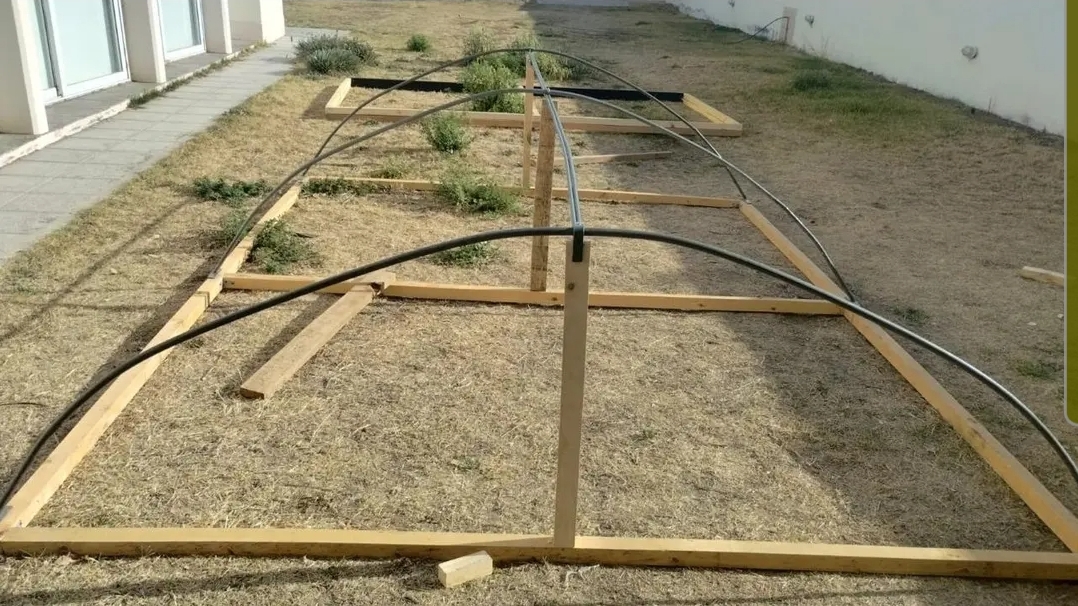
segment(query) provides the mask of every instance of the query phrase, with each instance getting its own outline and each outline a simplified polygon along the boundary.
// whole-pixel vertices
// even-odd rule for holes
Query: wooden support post
[[[552,116],[545,101],[541,105],[539,146],[537,162],[533,217],[533,227],[549,227],[553,184],[553,168],[555,129]],[[548,236],[535,236],[532,240],[530,287],[533,291],[546,291],[549,252]]]
[[[585,241],[582,258],[578,263],[572,260],[573,243],[570,239],[566,244],[565,294],[560,416],[553,545],[560,547],[575,547],[576,536],[577,501],[579,478],[582,415],[584,394],[587,330],[590,252],[590,243]]]
[[[530,187],[531,181],[531,148],[534,95],[529,93],[524,95],[524,120],[522,154],[522,187],[525,191]],[[531,62],[526,60],[525,88],[531,90],[534,86],[534,71]]]

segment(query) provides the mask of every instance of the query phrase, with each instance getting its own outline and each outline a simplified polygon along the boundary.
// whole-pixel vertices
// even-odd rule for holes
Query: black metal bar
[[[646,101],[650,100],[646,93],[630,89],[619,89],[576,87],[564,87],[552,86],[550,90],[566,91],[589,96],[593,98],[604,100],[633,101]],[[400,86],[397,90],[421,92],[464,93],[463,85],[458,82],[417,80]],[[401,84],[405,80],[395,79],[351,77],[351,88],[380,89],[388,89]],[[684,93],[676,91],[648,91],[649,94],[660,101],[678,103],[683,102]]]

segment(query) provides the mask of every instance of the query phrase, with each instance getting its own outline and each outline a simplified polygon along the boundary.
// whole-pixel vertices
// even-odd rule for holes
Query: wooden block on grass
[[[476,553],[444,562],[438,565],[437,569],[439,581],[446,587],[453,587],[474,580],[491,575],[493,571],[493,561],[490,555],[484,550]]]
[[[375,294],[363,286],[344,295],[301,331],[240,387],[240,392],[244,397],[253,399],[268,398],[274,393],[331,339],[347,322],[372,301]]]

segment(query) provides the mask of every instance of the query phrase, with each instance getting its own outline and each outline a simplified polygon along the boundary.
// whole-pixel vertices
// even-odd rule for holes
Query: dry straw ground
[[[462,33],[479,24],[503,38],[534,30],[548,43],[600,62],[652,89],[688,90],[745,124],[745,137],[715,143],[799,210],[826,243],[864,303],[921,330],[1009,384],[1074,448],[1078,433],[1061,419],[1061,290],[1017,278],[1020,266],[1060,267],[1062,151],[1059,141],[977,116],[959,107],[763,43],[728,44],[740,36],[662,9],[569,9],[500,2],[286,2],[289,24],[349,29],[375,45],[383,60],[363,75],[401,77],[458,54]],[[199,338],[174,354],[40,515],[42,525],[260,525],[524,532],[546,532],[551,527],[560,329],[556,310],[380,301],[359,315],[271,401],[244,402],[234,388],[330,301],[314,296]],[[1063,548],[990,471],[847,324],[836,318],[607,312],[591,315],[581,514],[584,533],[1058,550]],[[189,186],[200,175],[276,180],[312,153],[333,124],[315,117],[336,79],[296,75],[269,89],[57,234],[0,268],[0,469],[10,470],[41,426],[95,374],[138,349],[208,271],[213,250],[206,237],[228,212],[222,204],[196,201]],[[578,569],[538,564],[500,569],[490,580],[449,592],[438,589],[430,563],[207,559],[104,561],[49,558],[0,560],[2,603],[841,604],[1074,604],[1074,585],[680,570]],[[427,195],[305,196],[289,216],[322,258],[293,272],[329,272],[449,236],[530,221],[526,215],[481,219],[456,214]],[[596,288],[797,296],[794,291],[735,268],[668,248],[603,242],[593,252]],[[676,149],[673,159],[581,168],[584,186],[727,196],[734,191],[713,165],[658,137],[572,134],[578,153]],[[787,269],[780,257],[735,211],[587,204],[588,223],[649,228],[711,241]],[[995,397],[934,359],[919,356],[1067,505],[1078,509],[1078,492],[1039,438]],[[448,164],[412,129],[335,160],[318,174],[368,174],[390,163],[414,178],[438,178]],[[409,279],[524,285],[527,243],[505,243],[492,265],[481,269],[443,268],[422,260],[399,269]],[[458,159],[505,183],[519,179],[518,138],[511,130],[472,130],[476,140]],[[805,93],[791,83],[823,68],[834,72],[830,89]],[[223,314],[263,295],[232,293],[221,296],[208,316]],[[431,37],[428,56],[402,50],[413,32]],[[436,102],[437,95],[401,94],[393,103],[418,107]],[[764,211],[793,236],[791,223],[762,202]]]

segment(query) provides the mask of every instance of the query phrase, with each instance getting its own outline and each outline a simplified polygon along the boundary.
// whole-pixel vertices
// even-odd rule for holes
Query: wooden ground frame
[[[706,121],[691,122],[702,134],[710,136],[737,137],[742,135],[742,124],[687,92],[648,91],[663,103],[677,103],[705,117]],[[565,115],[561,117],[565,131],[650,134],[657,132],[652,127],[631,119]],[[352,88],[388,89],[402,81],[398,80],[353,77],[342,80],[324,106],[323,114],[326,119],[339,120],[352,115],[357,106],[344,106],[343,102]],[[523,114],[511,113],[463,111],[459,113],[473,126],[520,129],[530,122]],[[552,87],[550,89],[575,92],[606,100],[647,101],[647,97],[637,91],[617,89]],[[364,107],[356,114],[357,118],[382,122],[391,122],[420,113],[417,109],[380,107]],[[463,92],[461,85],[455,82],[417,81],[404,86],[400,90],[459,93]],[[675,120],[656,120],[657,124],[683,135],[690,136],[696,134],[683,123]]]
[[[1078,581],[1078,519],[885,330],[825,300],[731,296],[600,292],[589,289],[590,240],[578,262],[566,251],[565,285],[559,289],[546,287],[548,237],[534,237],[529,287],[418,283],[398,280],[388,271],[353,279],[321,291],[343,295],[363,293],[349,313],[358,313],[371,300],[383,297],[497,304],[555,306],[564,309],[563,357],[554,525],[549,534],[535,535],[294,528],[97,528],[32,526],[34,518],[168,356],[166,351],[136,366],[112,383],[29,477],[0,514],[0,554],[12,556],[71,554],[102,557],[185,556],[412,558],[449,559],[484,550],[500,563],[541,560],[553,563],[623,566],[689,567]],[[588,310],[597,307],[712,312],[786,313],[843,316],[998,474],[1070,551],[1054,552],[687,539],[580,536],[576,531],[582,412],[587,384],[583,374]],[[219,273],[203,282],[146,346],[180,335],[195,325],[223,290],[289,291],[319,279],[307,276],[270,276],[240,272],[259,229],[271,220],[282,216],[299,200],[302,183],[295,183],[273,203],[252,230],[224,260]],[[580,198],[591,203],[658,204],[713,207],[718,212],[736,212],[771,242],[810,283],[841,297],[837,284],[750,202],[720,198],[582,189]],[[545,110],[538,115],[539,144],[536,162],[532,161],[531,127],[522,129],[522,185],[517,191],[534,199],[533,225],[549,225],[550,200],[567,193],[552,186],[553,122]],[[434,182],[378,179],[354,179],[384,188],[428,191],[438,186]],[[530,120],[532,96],[528,95],[524,117]]]

